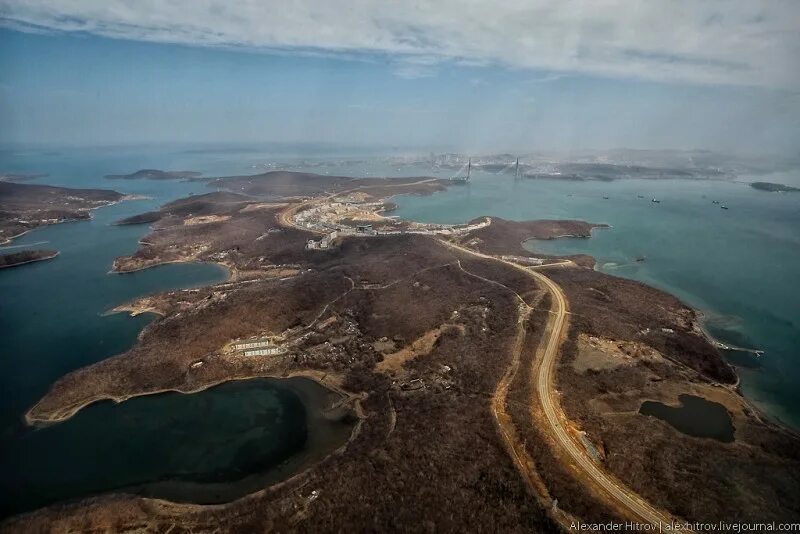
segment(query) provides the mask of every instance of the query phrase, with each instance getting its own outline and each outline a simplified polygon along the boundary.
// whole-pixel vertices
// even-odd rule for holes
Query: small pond
[[[679,397],[680,406],[672,406],[654,401],[646,401],[642,403],[639,413],[644,415],[653,416],[666,422],[684,434],[696,437],[710,438],[725,442],[732,442],[734,438],[734,429],[730,415],[723,405],[700,397],[682,393]]]

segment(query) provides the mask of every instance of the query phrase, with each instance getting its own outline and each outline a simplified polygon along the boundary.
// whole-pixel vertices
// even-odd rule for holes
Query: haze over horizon
[[[0,450],[0,532],[495,532],[528,533],[800,530],[800,0],[129,0],[0,0]]]
[[[617,2],[542,3],[522,2],[493,6],[439,2],[420,3],[412,10],[404,4],[363,1],[349,10],[310,0],[277,9],[258,2],[238,2],[235,7],[215,0],[158,2],[130,5],[121,1],[0,0],[0,112],[4,117],[0,143],[67,143],[72,144],[314,142],[372,146],[447,147],[468,151],[639,148],[709,149],[735,152],[796,154],[800,123],[800,72],[795,61],[800,48],[800,5],[792,2],[650,2],[633,6]]]

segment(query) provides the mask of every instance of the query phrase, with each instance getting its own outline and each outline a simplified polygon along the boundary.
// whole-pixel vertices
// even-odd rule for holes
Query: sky
[[[800,1],[705,0],[701,1],[533,0],[484,1],[298,0],[289,3],[257,0],[0,0],[0,143],[67,144],[305,142],[490,151],[605,148],[697,148],[754,153],[798,152],[800,135]]]

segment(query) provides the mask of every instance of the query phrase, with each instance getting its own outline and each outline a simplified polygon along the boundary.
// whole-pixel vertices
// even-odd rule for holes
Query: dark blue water
[[[148,230],[147,226],[113,226],[113,221],[155,208],[172,199],[209,191],[204,184],[169,181],[113,181],[102,178],[105,174],[128,173],[141,168],[200,171],[209,174],[253,173],[251,160],[238,154],[149,149],[46,150],[0,151],[0,172],[50,174],[33,182],[79,187],[100,187],[152,197],[94,210],[92,221],[61,224],[35,230],[13,241],[6,250],[20,251],[26,247],[56,249],[62,253],[53,260],[0,271],[0,415],[1,515],[16,513],[64,499],[119,489],[178,500],[217,502],[257,490],[281,474],[345,442],[353,425],[321,418],[320,409],[330,401],[327,390],[311,382],[245,381],[190,395],[173,393],[134,399],[120,405],[101,403],[89,406],[67,421],[38,431],[24,427],[22,416],[63,374],[128,350],[153,316],[108,315],[104,312],[136,297],[160,291],[217,283],[228,277],[224,268],[209,264],[172,264],[124,275],[108,273],[116,257],[136,251],[138,241]]]
[[[110,223],[124,217],[155,208],[166,200],[183,196],[199,189],[198,184],[169,183],[161,184],[99,181],[99,185],[113,185],[126,192],[133,190],[151,195],[153,199],[124,202],[94,211],[92,220],[50,226],[29,233],[13,241],[11,250],[21,250],[24,245],[59,250],[61,255],[54,259],[0,272],[0,348],[5,372],[0,375],[1,402],[4,408],[0,420],[0,435],[7,436],[19,422],[21,415],[45,393],[53,381],[70,371],[124,351],[133,344],[139,332],[152,317],[142,316],[131,318],[120,314],[104,315],[107,310],[138,296],[165,290],[210,284],[224,280],[228,274],[221,267],[208,264],[167,265],[130,274],[109,274],[114,258],[136,251],[138,239],[147,232],[147,226],[115,226]],[[82,186],[97,184],[103,172],[99,166],[93,172],[94,182],[81,173],[76,180]],[[67,176],[54,177],[46,182],[71,183]]]
[[[157,208],[169,200],[208,191],[204,184],[167,181],[108,181],[102,175],[128,173],[141,168],[200,171],[208,175],[251,174],[278,167],[355,176],[413,176],[438,174],[429,168],[392,164],[370,156],[324,164],[325,154],[309,165],[310,148],[212,150],[207,147],[143,147],[72,150],[0,150],[0,172],[51,174],[34,182],[79,187],[104,187],[152,197],[96,210],[92,221],[58,225],[32,232],[11,244],[61,250],[55,260],[0,271],[0,357],[4,366],[0,379],[0,441],[3,463],[19,463],[20,469],[4,468],[3,493],[17,491],[4,510],[8,514],[58,500],[122,487],[167,498],[214,502],[263,486],[265,478],[238,484],[213,483],[214,476],[233,480],[260,461],[249,444],[272,439],[261,460],[268,463],[294,447],[290,445],[306,427],[305,453],[317,443],[326,451],[346,439],[350,426],[326,423],[318,415],[325,391],[243,382],[235,394],[242,402],[230,402],[227,387],[192,395],[171,394],[91,406],[66,423],[39,432],[24,428],[20,417],[61,375],[128,349],[151,316],[104,315],[104,311],[138,296],[163,290],[213,283],[226,277],[220,268],[210,265],[169,265],[126,275],[107,274],[115,257],[133,252],[147,226],[112,226],[114,220]],[[740,183],[628,180],[609,183],[523,180],[475,172],[472,185],[427,197],[398,197],[398,216],[430,222],[463,222],[484,214],[520,220],[542,218],[580,218],[614,225],[589,239],[533,243],[536,249],[552,253],[586,252],[597,257],[602,271],[643,281],[670,291],[706,313],[709,330],[726,341],[767,351],[760,362],[745,353],[731,355],[740,367],[745,393],[770,414],[800,427],[800,395],[794,385],[800,380],[798,319],[800,315],[800,196],[758,192]],[[53,455],[37,470],[31,462],[45,450]],[[772,180],[800,186],[800,174]],[[251,440],[245,429],[259,426],[264,432]],[[717,198],[731,207],[726,212],[710,202]],[[192,462],[193,454],[210,455],[208,462]],[[280,465],[300,462],[297,451]],[[653,195],[662,199],[661,205],[648,202]],[[151,438],[164,435],[164,442],[154,443]],[[298,397],[306,415],[296,410]]]
[[[665,421],[682,433],[695,437],[710,438],[725,442],[732,442],[734,438],[734,429],[730,415],[723,405],[692,395],[684,394],[679,396],[679,406],[672,406],[654,401],[646,401],[642,403],[639,413],[643,415],[652,416]]]
[[[69,421],[41,429],[22,429],[13,435],[14,443],[5,450],[0,462],[0,487],[4,496],[0,509],[0,514],[5,515],[33,509],[50,503],[113,490],[198,502],[224,501],[245,494],[225,482],[238,482],[251,475],[268,471],[304,449],[307,441],[306,414],[303,402],[293,389],[278,382],[264,379],[224,384],[197,394],[168,393],[135,398],[118,405],[109,401],[96,404],[81,411]],[[170,481],[177,490],[167,493],[155,482]],[[208,492],[186,491],[197,488],[208,488]],[[250,492],[261,488],[244,485]]]
[[[575,218],[613,225],[612,229],[596,230],[591,239],[565,239],[527,244],[540,252],[555,254],[587,253],[597,257],[600,271],[635,279],[669,291],[706,314],[706,327],[716,336],[729,343],[766,350],[760,361],[745,353],[731,354],[733,362],[739,364],[745,394],[772,416],[800,428],[800,314],[800,194],[765,193],[738,182],[670,180],[621,180],[613,182],[572,182],[549,180],[514,181],[512,177],[475,173],[472,185],[425,197],[398,197],[396,215],[423,221],[457,223],[482,215],[494,215],[517,220],[544,218]],[[778,177],[776,181],[798,185],[800,172]],[[711,201],[716,199],[730,208],[725,211]],[[740,178],[744,181],[755,181],[764,177]],[[658,204],[650,202],[654,196],[662,201]]]

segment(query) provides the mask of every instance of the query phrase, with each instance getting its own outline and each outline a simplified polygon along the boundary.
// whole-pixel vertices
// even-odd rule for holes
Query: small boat
[[[603,200],[604,199],[608,200],[610,198],[607,196],[603,196]]]
[[[652,198],[651,202],[656,203],[660,203],[660,200],[656,199],[657,198]]]
[[[723,205],[719,206],[722,208],[720,209],[728,210],[729,208],[727,206]]]

